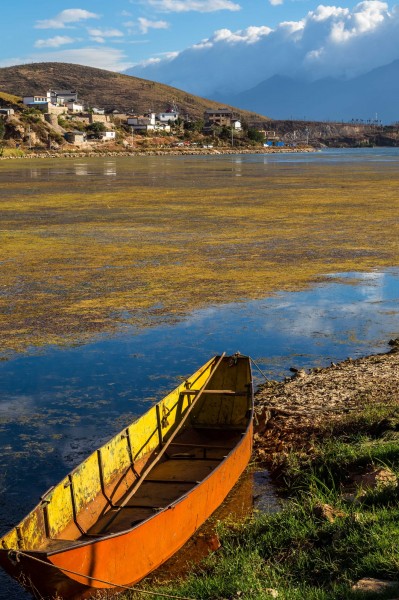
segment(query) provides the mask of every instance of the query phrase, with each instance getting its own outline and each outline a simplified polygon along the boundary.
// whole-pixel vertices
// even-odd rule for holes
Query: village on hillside
[[[124,148],[153,145],[162,146],[196,146],[208,148],[225,145],[229,146],[256,145],[283,147],[286,143],[277,136],[275,131],[270,131],[270,122],[266,120],[247,123],[241,120],[239,113],[227,108],[209,109],[204,112],[202,119],[192,120],[188,114],[181,114],[175,104],[165,104],[165,111],[157,113],[150,111],[144,114],[128,114],[115,110],[108,112],[101,107],[87,106],[79,99],[77,90],[65,89],[51,89],[42,94],[26,96],[16,105],[2,101],[0,109],[0,137],[5,145],[33,149],[45,148],[53,150],[72,148],[86,149],[103,142],[115,144]]]
[[[192,150],[196,152],[203,149],[245,151],[270,151],[286,150],[295,151],[307,148],[342,147],[395,146],[399,144],[399,124],[385,126],[373,123],[345,122],[278,121],[254,116],[242,118],[239,112],[231,108],[209,108],[204,110],[202,118],[194,117],[178,108],[175,102],[165,100],[163,112],[148,111],[144,115],[121,111],[116,108],[109,110],[96,106],[89,106],[79,98],[76,89],[50,89],[42,94],[33,94],[21,98],[0,92],[0,155],[4,157],[25,153],[58,152],[118,152]]]

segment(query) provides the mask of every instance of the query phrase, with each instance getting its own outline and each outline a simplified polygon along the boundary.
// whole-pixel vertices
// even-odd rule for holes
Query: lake
[[[4,268],[3,291],[3,359],[0,363],[0,533],[7,531],[35,505],[41,495],[94,449],[118,431],[217,352],[249,354],[268,378],[284,378],[291,366],[309,368],[388,349],[386,341],[399,335],[399,274],[396,195],[397,199],[399,151],[392,149],[328,151],[314,154],[163,158],[73,160],[0,162],[0,199],[7,250],[0,262]],[[135,296],[129,296],[118,278],[108,281],[103,278],[104,264],[97,262],[100,286],[87,276],[87,265],[73,249],[73,263],[60,262],[60,255],[75,237],[78,250],[101,238],[108,250],[117,247],[130,253],[129,246],[150,245],[153,234],[159,247],[126,267],[122,250],[110,263],[114,270],[139,276],[152,301],[134,304]],[[54,326],[65,307],[68,283],[75,287],[73,301],[79,306],[110,297],[115,289],[124,300],[117,305],[109,303],[109,314],[97,313],[102,327],[76,327],[70,336]],[[33,239],[31,256],[38,252],[28,271],[9,240],[20,235],[29,242],[39,229],[41,241],[58,243],[60,254],[40,263],[40,251],[51,252]],[[139,190],[142,203],[153,187],[165,192],[165,214],[161,214],[162,197],[157,197],[158,209],[153,213],[153,203],[132,209],[114,203],[111,219],[101,209],[119,195]],[[25,594],[1,573],[0,597],[16,600]],[[46,320],[47,305],[41,306],[44,282],[46,295],[64,300],[48,307],[50,328]],[[77,214],[76,196],[86,197],[95,213],[89,217],[86,208]],[[142,276],[143,265],[153,269],[158,282],[155,290]],[[272,190],[275,205],[271,211],[256,203]],[[68,205],[56,203],[68,189],[73,208],[68,222]],[[349,223],[343,200],[350,203],[357,222]],[[29,296],[37,307],[30,320],[20,324],[29,310]],[[191,191],[197,201],[188,210],[182,199]],[[216,199],[228,188],[223,216]],[[12,344],[6,342],[7,325],[12,320]],[[290,190],[292,204],[283,204],[285,187]],[[127,221],[136,212],[137,219],[129,224],[129,239],[125,240]],[[370,239],[360,230],[361,245],[355,233],[367,224]],[[384,180],[387,188],[385,205],[380,196]],[[180,228],[179,209],[189,217]],[[366,203],[370,212],[375,201],[375,213],[360,214]],[[234,214],[245,231],[235,231]],[[309,209],[314,210],[314,219],[302,219]],[[190,281],[190,261],[198,267]],[[80,274],[79,282],[67,274],[67,270]],[[201,272],[197,262],[209,258]],[[320,181],[332,196],[324,197]],[[263,377],[255,367],[254,374],[259,383]],[[212,278],[218,276],[223,296]],[[188,259],[179,252],[180,244],[188,253]],[[218,246],[218,225],[224,247]],[[178,199],[168,197],[170,185]],[[16,341],[25,340],[22,354]],[[196,295],[186,290],[198,284]],[[56,276],[66,275],[62,287]],[[334,193],[340,209],[334,212]],[[296,221],[284,211],[294,211]],[[317,204],[317,197],[324,198],[324,205]],[[293,202],[299,195],[305,204]],[[168,261],[173,263],[173,274],[168,269]],[[240,275],[231,280],[235,268]],[[39,331],[40,346],[34,342]],[[6,265],[15,259],[13,269]]]

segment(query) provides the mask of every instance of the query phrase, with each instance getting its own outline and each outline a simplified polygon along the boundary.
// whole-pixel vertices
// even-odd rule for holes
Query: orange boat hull
[[[32,555],[50,562],[49,566],[21,557],[17,565],[12,565],[5,551],[0,551],[0,563],[16,579],[23,577],[31,581],[34,588],[39,589],[42,597],[54,598],[56,595],[73,600],[88,597],[99,589],[116,588],[123,590],[123,586],[133,585],[167,560],[187,541],[220,505],[233,487],[248,464],[252,449],[252,427],[250,427],[239,445],[219,467],[205,480],[173,506],[127,532],[48,556],[33,552]],[[66,572],[61,569],[88,574],[87,578]],[[50,564],[59,568],[54,569]]]
[[[84,537],[55,540],[55,548],[14,550],[4,544],[0,551],[0,565],[26,588],[33,593],[37,591],[41,599],[48,600],[58,597],[73,600],[88,598],[99,590],[111,589],[120,591],[138,582],[176,553],[220,505],[231,490],[248,464],[252,449],[252,387],[250,382],[246,385],[248,393],[213,389],[201,393],[211,399],[217,395],[221,396],[220,406],[212,416],[218,421],[241,421],[245,427],[226,434],[234,437],[234,446],[228,449],[227,456],[211,457],[212,452],[223,453],[228,437],[223,437],[223,431],[215,428],[206,433],[201,445],[203,455],[193,457],[184,452],[172,455],[165,464],[175,461],[180,465],[188,460],[188,472],[192,474],[191,479],[197,480],[195,468],[190,462],[197,465],[214,462],[207,474],[178,497],[135,525],[128,520],[123,530],[94,537]],[[234,368],[235,364],[222,357],[227,375],[221,375],[222,384],[235,379]],[[43,504],[29,516],[28,524],[34,522],[40,525],[43,513]],[[196,446],[183,436],[173,443],[179,448]],[[228,396],[238,396],[236,408],[227,401]],[[73,527],[83,522],[84,514],[80,511],[79,520],[75,517]],[[117,511],[105,513],[105,518],[113,522],[112,514],[122,514]],[[236,375],[242,390],[245,377]],[[171,481],[180,484],[179,475],[173,475]],[[131,515],[130,506],[126,505],[124,509],[127,515]],[[153,479],[153,483],[167,483],[161,479]],[[212,400],[208,400],[208,409],[212,412]],[[213,440],[211,445],[207,445],[206,436]],[[201,431],[201,412],[197,425]],[[16,528],[17,532],[21,531],[21,526]],[[238,362],[248,359],[241,357]],[[187,414],[192,410],[186,407]]]

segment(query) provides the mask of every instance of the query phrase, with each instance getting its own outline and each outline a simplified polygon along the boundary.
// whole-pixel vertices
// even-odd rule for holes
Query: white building
[[[157,117],[158,121],[162,123],[175,122],[176,122],[179,117],[179,113],[176,111],[166,111],[168,112],[163,112],[158,114]]]
[[[23,97],[23,104],[26,105],[40,105],[46,104],[50,102],[50,97],[48,96],[49,92],[47,92],[47,95],[38,95]]]
[[[109,130],[101,133],[101,139],[106,140],[114,140],[116,137],[116,132],[114,131]]]
[[[154,125],[155,127],[156,119],[155,113],[150,113],[140,116],[134,116],[128,117],[127,122],[129,126],[142,125]]]
[[[74,90],[48,90],[45,94],[28,96],[23,98],[23,103],[26,105],[36,105],[51,104],[61,106],[63,106],[70,102],[72,103],[77,102],[78,93]]]
[[[4,108],[0,108],[0,115],[4,115],[9,116],[14,114],[15,112],[13,108],[6,107]]]
[[[80,113],[84,111],[84,105],[79,102],[71,101],[72,102],[67,102],[66,105],[68,109],[69,112],[76,113]]]
[[[154,131],[156,127],[156,118],[155,113],[151,113],[141,116],[136,116],[128,117],[127,122],[128,126],[133,128],[136,131]]]
[[[64,105],[71,102],[76,102],[78,99],[78,94],[76,90],[49,90],[46,94],[50,97],[50,101],[54,104],[60,105]]]
[[[156,121],[155,113],[151,113],[147,116],[141,116],[129,117],[127,120],[127,125],[135,131],[137,132],[141,131],[150,132],[160,132],[171,133],[171,126],[167,123],[162,123]]]

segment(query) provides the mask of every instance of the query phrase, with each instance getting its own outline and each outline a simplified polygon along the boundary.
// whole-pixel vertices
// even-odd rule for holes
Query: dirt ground
[[[390,350],[386,353],[368,356],[354,360],[350,358],[338,364],[332,363],[330,367],[313,369],[309,372],[293,369],[293,376],[282,382],[272,381],[265,383],[255,396],[255,458],[272,465],[275,458],[281,461],[281,457],[293,450],[311,451],[314,442],[327,422],[332,422],[351,412],[360,412],[366,404],[374,403],[395,404],[399,402],[399,338],[388,342]]]

